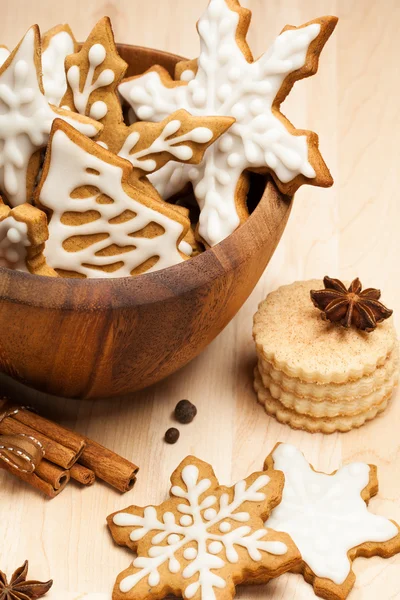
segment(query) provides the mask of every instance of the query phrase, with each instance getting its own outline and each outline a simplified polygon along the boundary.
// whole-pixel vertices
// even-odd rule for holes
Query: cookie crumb
[[[180,401],[176,406],[174,413],[176,420],[182,424],[186,424],[191,423],[197,414],[197,410],[196,406],[189,401],[185,399]]]
[[[166,443],[171,444],[175,444],[178,440],[180,436],[180,433],[178,429],[174,428],[171,428],[166,431],[164,439],[165,439]]]

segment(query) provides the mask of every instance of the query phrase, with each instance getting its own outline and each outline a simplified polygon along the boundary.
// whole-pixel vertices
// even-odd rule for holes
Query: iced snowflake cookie
[[[399,362],[398,343],[391,313],[377,301],[367,298],[366,302],[375,303],[371,313],[378,309],[377,319],[381,321],[381,311],[386,311],[386,320],[377,325],[374,332],[368,333],[353,326],[345,330],[341,324],[322,319],[310,296],[311,290],[318,290],[322,284],[318,279],[284,286],[273,292],[260,305],[254,319],[253,333],[258,357],[254,385],[259,401],[265,408],[267,413],[283,423],[312,432],[348,431],[374,418],[388,406],[399,379]],[[349,309],[354,316],[357,309],[348,305],[357,301],[357,294],[350,293],[350,297],[334,298],[340,321]],[[371,289],[366,291],[376,297],[380,292]],[[371,316],[367,322],[372,326]]]
[[[10,54],[10,52],[6,46],[0,46],[0,66],[6,61]]]
[[[255,62],[246,41],[251,13],[240,6],[238,0],[212,0],[198,24],[201,47],[199,60],[180,65],[179,80],[175,82],[164,68],[156,66],[143,75],[126,79],[119,87],[120,93],[142,120],[160,121],[179,108],[184,108],[194,115],[222,115],[235,117],[236,122],[227,135],[206,153],[204,160],[197,168],[187,168],[172,163],[150,178],[164,199],[174,195],[191,182],[201,210],[199,229],[200,236],[210,245],[216,244],[233,232],[248,216],[246,204],[247,184],[243,172],[248,169],[271,173],[280,189],[287,194],[293,194],[302,183],[324,186],[332,186],[332,178],[318,150],[318,139],[315,133],[295,129],[280,112],[280,106],[296,81],[313,74],[317,71],[319,55],[337,23],[336,17],[323,17],[299,27],[287,26],[273,44],[268,52]]]
[[[104,128],[98,140],[103,145],[116,154],[121,147],[117,147],[121,136],[121,130],[125,131],[126,127],[123,122],[123,117],[121,105],[116,90],[125,73],[128,65],[118,54],[109,17],[104,17],[95,26],[79,52],[66,58],[65,67],[68,85],[66,93],[61,101],[61,105],[101,122]]]
[[[31,200],[32,192],[40,166],[40,149],[46,146],[54,119],[59,118],[68,122],[84,134],[93,137],[102,129],[101,125],[92,119],[50,106],[43,93],[41,74],[40,35],[38,26],[33,26],[5,62],[0,69],[0,191],[11,206],[17,206]]]
[[[189,219],[159,198],[155,189],[141,178],[147,170],[155,170],[179,154],[182,160],[201,161],[204,150],[231,125],[231,119],[221,123],[221,118],[195,119],[182,111],[162,124],[137,124],[136,143],[138,153],[136,167],[84,136],[61,120],[54,122],[41,178],[35,194],[35,203],[49,215],[49,240],[46,246],[46,261],[63,277],[120,277],[140,274],[172,266],[188,258],[188,244],[184,239],[190,227]],[[161,129],[168,130],[176,145],[169,150],[163,145],[146,152]]]
[[[278,444],[266,461],[265,466],[267,473],[273,473],[273,468],[283,472],[285,477],[285,484],[281,503],[275,508],[265,524],[267,528],[288,533],[299,549],[302,556],[301,572],[307,582],[312,584],[317,595],[328,600],[344,600],[350,592],[355,582],[355,575],[352,569],[352,561],[361,556],[366,557],[378,556],[388,558],[400,552],[400,528],[395,522],[369,512],[367,505],[370,499],[378,493],[377,467],[363,463],[352,463],[347,465],[330,475],[316,472],[297,448],[287,444]]]
[[[108,517],[108,525],[115,541],[136,551],[138,556],[130,567],[118,577],[112,600],[144,600],[150,597],[155,600],[160,600],[171,593],[177,596],[197,600],[227,600],[235,596],[235,585],[263,576],[263,582],[299,566],[299,554],[289,536],[264,528],[263,522],[280,500],[283,483],[282,474],[276,471],[255,473],[232,487],[220,486],[211,466],[190,455],[180,465],[171,477],[172,486],[169,499],[159,506],[148,506],[144,508],[133,506]]]
[[[47,32],[42,37],[42,73],[44,93],[49,103],[59,107],[61,101],[67,90],[67,83],[64,63],[67,56],[76,52],[79,47],[70,28],[68,25],[57,25]]]
[[[47,265],[43,252],[45,243],[48,237],[47,219],[44,213],[31,205],[25,204],[12,209],[4,204],[0,198],[0,266],[15,270],[23,271],[46,276],[57,276],[56,272]]]

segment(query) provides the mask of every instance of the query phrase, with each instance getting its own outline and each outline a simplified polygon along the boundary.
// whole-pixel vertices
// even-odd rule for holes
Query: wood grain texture
[[[372,510],[400,521],[400,444],[399,440],[400,394],[382,417],[356,431],[328,436],[296,432],[268,418],[257,403],[252,388],[252,369],[256,360],[251,334],[252,315],[265,294],[282,283],[329,274],[349,279],[358,274],[365,285],[382,287],[386,304],[393,309],[400,327],[400,287],[398,275],[400,205],[398,199],[400,130],[399,73],[400,38],[398,34],[400,3],[394,0],[251,0],[243,3],[255,12],[249,38],[254,54],[259,55],[285,23],[299,24],[326,13],[340,16],[338,28],[322,54],[318,75],[297,85],[282,108],[296,126],[314,129],[320,136],[322,153],[337,183],[331,190],[304,188],[298,192],[290,220],[274,258],[249,300],[222,334],[201,355],[182,370],[156,386],[125,399],[99,402],[55,401],[19,387],[20,398],[36,403],[50,416],[116,450],[142,467],[136,487],[123,497],[101,484],[81,490],[71,482],[61,496],[49,503],[4,472],[0,474],[1,539],[0,568],[10,572],[29,557],[31,575],[43,580],[51,576],[56,580],[49,600],[62,600],[63,590],[110,592],[116,575],[130,563],[130,552],[113,546],[104,524],[105,516],[130,504],[159,503],[166,498],[169,475],[187,454],[193,453],[213,464],[222,482],[229,483],[259,468],[277,441],[296,443],[318,470],[334,471],[342,461],[360,460],[377,464],[381,492],[371,502]],[[103,2],[98,0],[57,2],[46,0],[4,0],[0,1],[1,43],[14,45],[33,21],[45,30],[57,22],[68,21],[82,40],[96,19],[107,13],[112,18],[118,41],[153,46],[186,56],[196,56],[199,47],[193,25],[205,6],[205,0],[124,0]],[[353,565],[358,578],[350,600],[395,600],[400,598],[400,558],[387,559],[357,559]],[[239,600],[310,600],[316,596],[298,575],[289,575],[260,588],[243,587],[237,592]],[[198,406],[198,416],[192,424],[182,427],[179,444],[167,447],[162,440],[165,430],[172,425],[171,413],[177,401],[187,397]],[[10,380],[2,378],[4,390],[12,387]]]

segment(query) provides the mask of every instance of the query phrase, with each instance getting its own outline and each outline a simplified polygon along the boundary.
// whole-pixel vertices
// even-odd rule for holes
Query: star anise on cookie
[[[28,600],[41,598],[49,591],[53,584],[52,580],[44,583],[32,580],[28,582],[26,579],[28,571],[28,560],[23,565],[14,572],[9,583],[5,574],[0,570],[0,600]]]
[[[362,292],[362,284],[358,278],[354,279],[348,289],[339,279],[332,279],[326,276],[324,279],[325,290],[311,290],[310,294],[313,303],[315,307],[322,311],[322,318],[349,328],[353,325],[357,328],[364,331],[369,332],[373,331],[377,325],[392,315],[393,311],[385,307],[379,300],[381,296],[380,290],[371,288],[366,289]]]

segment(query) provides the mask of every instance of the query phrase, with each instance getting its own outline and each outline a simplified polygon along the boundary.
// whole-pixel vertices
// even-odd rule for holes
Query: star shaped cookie
[[[297,448],[288,444],[278,444],[266,461],[265,468],[269,474],[275,469],[282,471],[286,479],[281,502],[274,510],[265,524],[268,529],[285,532],[290,535],[302,554],[301,571],[306,581],[312,584],[317,595],[328,600],[343,600],[350,592],[355,582],[355,575],[352,569],[352,561],[359,556],[367,557],[378,556],[388,558],[400,552],[400,528],[395,522],[369,512],[367,505],[371,497],[378,493],[377,470],[375,466],[362,463],[350,463],[331,475],[316,472]]]
[[[210,465],[190,455],[180,465],[171,477],[170,498],[161,505],[142,508],[133,506],[108,516],[108,523],[112,536],[117,543],[136,551],[137,557],[131,566],[118,577],[113,594],[113,600],[144,600],[150,597],[154,600],[160,600],[169,594],[195,600],[226,600],[234,596],[236,585],[257,576],[263,576],[265,581],[299,565],[298,551],[288,536],[263,528],[263,519],[279,501],[284,478],[277,471],[255,473],[232,487],[221,486]]]
[[[199,60],[178,65],[179,81],[174,81],[163,67],[155,66],[142,75],[126,79],[119,87],[119,91],[141,120],[160,121],[181,107],[194,115],[219,115],[235,117],[236,122],[219,143],[208,150],[202,163],[197,167],[187,167],[172,163],[151,177],[151,181],[165,199],[180,191],[191,181],[201,211],[198,234],[210,245],[216,244],[233,232],[248,216],[246,197],[248,186],[244,170],[249,169],[271,173],[276,183],[283,193],[292,195],[302,183],[329,187],[334,182],[318,150],[318,139],[315,133],[296,129],[280,112],[280,106],[296,81],[314,74],[317,70],[319,55],[336,25],[336,17],[322,17],[299,27],[287,26],[264,55],[255,61],[246,42],[251,13],[240,6],[238,0],[212,0],[198,24],[201,47]]]

